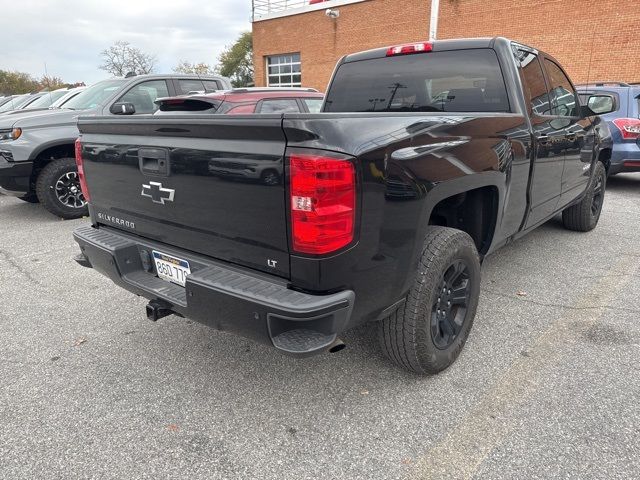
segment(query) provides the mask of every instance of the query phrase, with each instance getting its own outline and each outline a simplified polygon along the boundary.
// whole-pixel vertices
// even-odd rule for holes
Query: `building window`
[[[289,54],[272,56],[267,57],[267,83],[269,87],[301,87],[301,66],[300,53]]]

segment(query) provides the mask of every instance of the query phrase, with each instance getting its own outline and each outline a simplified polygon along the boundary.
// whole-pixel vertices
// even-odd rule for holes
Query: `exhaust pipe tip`
[[[337,339],[329,346],[328,351],[331,353],[336,353],[346,348],[346,346],[342,340],[338,339]]]

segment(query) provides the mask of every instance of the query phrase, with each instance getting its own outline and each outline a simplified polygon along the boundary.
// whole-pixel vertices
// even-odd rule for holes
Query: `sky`
[[[240,33],[251,29],[251,2],[247,0],[215,0],[211,1],[183,0],[172,1],[162,0],[23,0],[0,9],[0,44],[4,46],[0,59],[0,70],[21,71],[40,78],[46,72],[51,76],[57,76],[70,83],[83,81],[89,84],[111,76],[98,68],[101,63],[100,53],[119,40],[127,41],[143,51],[157,56],[156,73],[170,73],[180,60],[215,64],[218,56],[225,46],[233,43]],[[0,0],[0,5],[10,1]]]

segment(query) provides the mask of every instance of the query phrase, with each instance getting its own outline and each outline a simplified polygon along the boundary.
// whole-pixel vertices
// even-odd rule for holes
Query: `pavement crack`
[[[577,278],[584,279],[598,279],[610,277],[636,277],[640,278],[640,274],[614,274],[610,275],[596,275],[580,276]]]
[[[485,293],[503,298],[515,299],[522,302],[553,308],[558,308],[568,310],[582,311],[589,310],[601,309],[606,308],[614,308],[606,305],[602,306],[578,306],[566,305],[558,303],[551,303],[538,301],[527,298],[522,297],[515,295],[510,295],[497,292],[490,290],[485,289],[481,289],[482,292]],[[630,276],[629,274],[624,276]]]
[[[615,311],[620,311],[638,314],[640,314],[640,310],[620,307],[606,306],[605,309]]]
[[[0,249],[0,257],[2,257],[10,267],[12,267],[17,271],[30,282],[44,288],[44,285],[27,270],[8,252],[4,250]]]

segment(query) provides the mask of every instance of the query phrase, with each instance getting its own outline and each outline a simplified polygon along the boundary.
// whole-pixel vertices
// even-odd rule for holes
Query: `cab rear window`
[[[325,103],[324,112],[506,112],[510,110],[504,79],[496,54],[492,49],[473,49],[436,52],[371,59],[342,64],[337,71]]]

